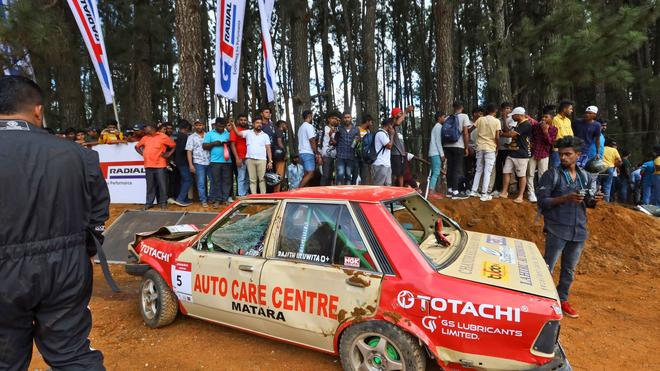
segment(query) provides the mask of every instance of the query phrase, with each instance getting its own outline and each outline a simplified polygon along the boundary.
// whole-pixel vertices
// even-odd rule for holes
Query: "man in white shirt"
[[[377,153],[377,157],[372,166],[372,179],[373,185],[391,186],[392,182],[392,172],[390,159],[391,155],[391,151],[396,133],[393,127],[393,119],[389,118],[382,122],[381,127],[376,134],[374,138],[375,149]]]
[[[441,135],[442,125],[445,120],[445,114],[438,111],[435,115],[436,122],[431,132],[431,137],[428,154],[431,161],[431,174],[428,187],[430,196],[434,194],[436,189],[437,181],[440,175],[442,167],[442,163],[445,159],[444,152],[442,146],[442,133]]]
[[[321,156],[317,146],[317,142],[316,131],[311,123],[312,122],[313,114],[311,110],[305,110],[302,115],[303,117],[303,122],[298,130],[298,146],[299,156],[305,173],[299,185],[300,188],[305,187],[313,178],[316,167],[316,163],[321,161]]]
[[[272,169],[273,164],[272,159],[270,137],[266,133],[262,131],[262,119],[260,115],[253,118],[253,130],[248,130],[238,131],[237,127],[231,121],[231,128],[237,136],[241,137],[246,139],[247,149],[246,159],[247,167],[250,183],[250,190],[251,194],[257,194],[257,184],[259,187],[259,193],[266,194],[265,171]]]

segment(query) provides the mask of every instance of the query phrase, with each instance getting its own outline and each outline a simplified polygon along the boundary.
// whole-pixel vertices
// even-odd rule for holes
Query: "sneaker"
[[[480,197],[480,201],[489,201],[493,199],[493,196],[486,194],[485,194]]]
[[[471,190],[466,194],[470,197],[479,197],[482,196],[478,193],[474,191]]]
[[[497,198],[499,197],[501,193],[498,191],[494,191],[489,195],[493,197],[491,198]]]
[[[219,201],[215,201],[213,204],[213,208],[218,208],[220,207],[220,203]]]
[[[207,202],[202,202],[201,204],[203,208],[208,208],[209,206]]]
[[[230,203],[234,202],[233,198],[232,197],[228,197],[227,201],[226,202],[226,203]]]
[[[154,206],[152,205],[145,205],[144,208],[145,211],[150,209]]]
[[[531,203],[535,203],[537,202],[537,198],[536,198],[535,194],[532,193],[528,195],[528,198]]]
[[[467,194],[463,192],[458,192],[453,194],[452,199],[457,200],[463,200],[469,198],[468,194]]]
[[[572,308],[568,301],[561,301],[561,307],[564,315],[571,318],[578,318],[579,314]]]
[[[181,202],[177,200],[176,201],[175,199],[174,204],[182,207],[187,207],[193,204],[189,202]]]
[[[168,198],[167,203],[168,204],[175,204],[176,202],[177,201],[173,198]]]

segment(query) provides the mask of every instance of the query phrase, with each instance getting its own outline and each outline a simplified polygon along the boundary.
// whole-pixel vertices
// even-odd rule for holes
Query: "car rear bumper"
[[[555,357],[549,362],[543,365],[530,369],[528,371],[573,371],[563,349],[558,341],[555,347]]]
[[[124,268],[125,268],[126,273],[127,273],[134,276],[142,276],[151,268],[148,264],[132,263],[126,263]]]

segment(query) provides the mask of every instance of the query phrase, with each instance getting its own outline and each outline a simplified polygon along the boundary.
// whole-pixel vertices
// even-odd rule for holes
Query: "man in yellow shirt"
[[[622,161],[619,153],[617,147],[617,143],[611,140],[607,140],[605,144],[603,158],[603,163],[608,166],[607,175],[604,179],[602,183],[602,190],[604,194],[604,200],[609,203],[610,197],[613,181],[616,176],[616,168],[621,165]]]
[[[572,115],[573,111],[573,102],[566,100],[561,101],[558,109],[558,114],[553,118],[552,122],[552,126],[557,127],[557,133],[556,140],[558,140],[565,136],[573,136],[573,133],[570,116]],[[559,167],[560,163],[559,154],[555,147],[550,157],[550,165],[555,168]]]
[[[107,124],[105,129],[101,133],[99,137],[98,144],[110,144],[127,143],[124,141],[123,132],[119,131],[117,126],[117,122],[111,119]]]

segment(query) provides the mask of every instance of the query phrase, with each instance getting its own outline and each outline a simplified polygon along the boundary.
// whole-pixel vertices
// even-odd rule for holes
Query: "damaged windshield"
[[[440,269],[452,262],[462,249],[465,243],[465,234],[458,224],[443,214],[419,195],[414,195],[407,197],[386,202],[383,204],[398,223],[436,269]],[[436,223],[440,217],[441,223]]]

